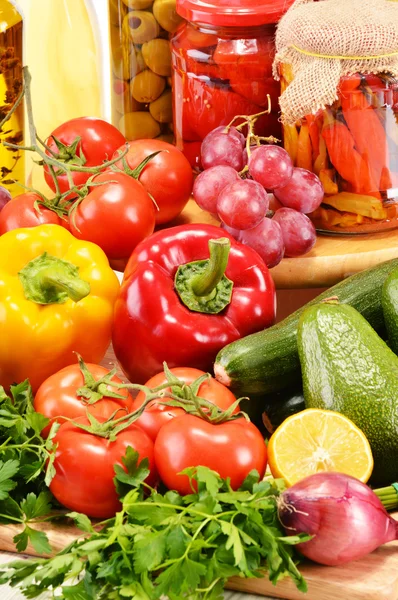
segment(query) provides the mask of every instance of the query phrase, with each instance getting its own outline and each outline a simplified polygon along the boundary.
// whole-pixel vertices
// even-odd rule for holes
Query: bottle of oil
[[[106,99],[103,76],[102,56],[107,50],[108,40],[104,43],[100,33],[100,20],[107,19],[105,0],[15,0],[16,5],[23,15],[24,21],[24,64],[28,66],[32,79],[31,88],[34,118],[37,131],[41,139],[46,139],[54,129],[66,121],[77,117],[88,116],[106,118]],[[31,156],[26,156],[27,164],[27,184],[47,195],[49,191],[44,181],[42,168],[34,164]]]
[[[23,23],[22,16],[12,2],[8,0],[0,0],[0,123],[14,107],[22,88],[23,44]],[[25,159],[24,152],[9,148],[0,144],[0,184],[8,189],[13,196],[20,194],[24,190],[16,182],[24,183],[25,177],[24,169]],[[24,140],[24,115],[23,102],[13,111],[11,118],[0,128],[0,141],[15,144],[22,144]]]

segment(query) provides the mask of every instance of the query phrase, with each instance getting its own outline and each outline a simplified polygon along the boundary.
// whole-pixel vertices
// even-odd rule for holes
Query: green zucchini
[[[329,289],[279,323],[270,328],[243,338],[228,345],[220,351],[216,358],[214,369],[217,379],[240,394],[249,394],[269,393],[283,389],[300,381],[301,375],[297,344],[297,327],[299,319],[305,308],[335,295],[341,303],[351,305],[364,316],[376,331],[380,332],[384,326],[384,322],[381,304],[381,295],[383,284],[392,271],[398,267],[398,259],[394,259],[350,277]]]
[[[395,354],[398,354],[398,269],[392,272],[386,280],[383,286],[382,293],[382,306],[386,328],[387,330],[389,345]]]
[[[305,401],[302,389],[295,387],[280,391],[266,397],[262,406],[263,410],[262,419],[264,427],[267,431],[267,437],[270,437],[275,430],[281,425],[286,418],[305,409]]]

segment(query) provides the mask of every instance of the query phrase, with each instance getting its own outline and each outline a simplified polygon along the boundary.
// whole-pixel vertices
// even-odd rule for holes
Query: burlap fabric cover
[[[374,73],[387,72],[398,78],[398,0],[297,0],[280,21],[276,37],[277,52],[274,64],[274,76],[278,79],[278,64],[288,62],[293,68],[294,80],[280,98],[283,123],[293,123],[308,114],[312,114],[337,100],[337,88],[341,76],[356,73]]]

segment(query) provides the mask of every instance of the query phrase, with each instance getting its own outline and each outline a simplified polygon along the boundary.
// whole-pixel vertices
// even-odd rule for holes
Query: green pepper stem
[[[196,296],[208,296],[216,287],[221,280],[225,272],[228,262],[230,247],[230,240],[227,238],[221,238],[209,241],[209,251],[210,257],[205,269],[204,272],[193,277],[191,281],[191,289]]]

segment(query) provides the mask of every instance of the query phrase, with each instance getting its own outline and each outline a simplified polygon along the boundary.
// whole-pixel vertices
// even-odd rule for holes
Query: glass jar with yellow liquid
[[[104,67],[103,57],[106,53],[108,44],[106,25],[105,30],[106,38],[101,36],[100,27],[100,20],[107,20],[107,0],[15,0],[15,5],[22,14],[24,21],[24,46],[23,61],[28,67],[32,77],[31,89],[35,124],[40,139],[46,139],[56,127],[68,120],[82,116],[107,117],[106,79],[109,79],[108,69]],[[42,168],[34,164],[35,156],[26,156],[27,184],[46,194],[49,192],[44,180]]]
[[[23,43],[23,25],[22,16],[13,3],[7,0],[0,0],[0,123],[12,111],[11,117],[3,125],[0,130],[0,141],[15,144],[22,144],[24,140],[24,115],[22,102],[15,108],[16,103],[22,89]],[[24,152],[11,148],[7,148],[1,143],[0,148],[0,184],[10,191],[12,196],[20,194],[23,190],[17,182],[24,183],[25,176],[24,171]]]

